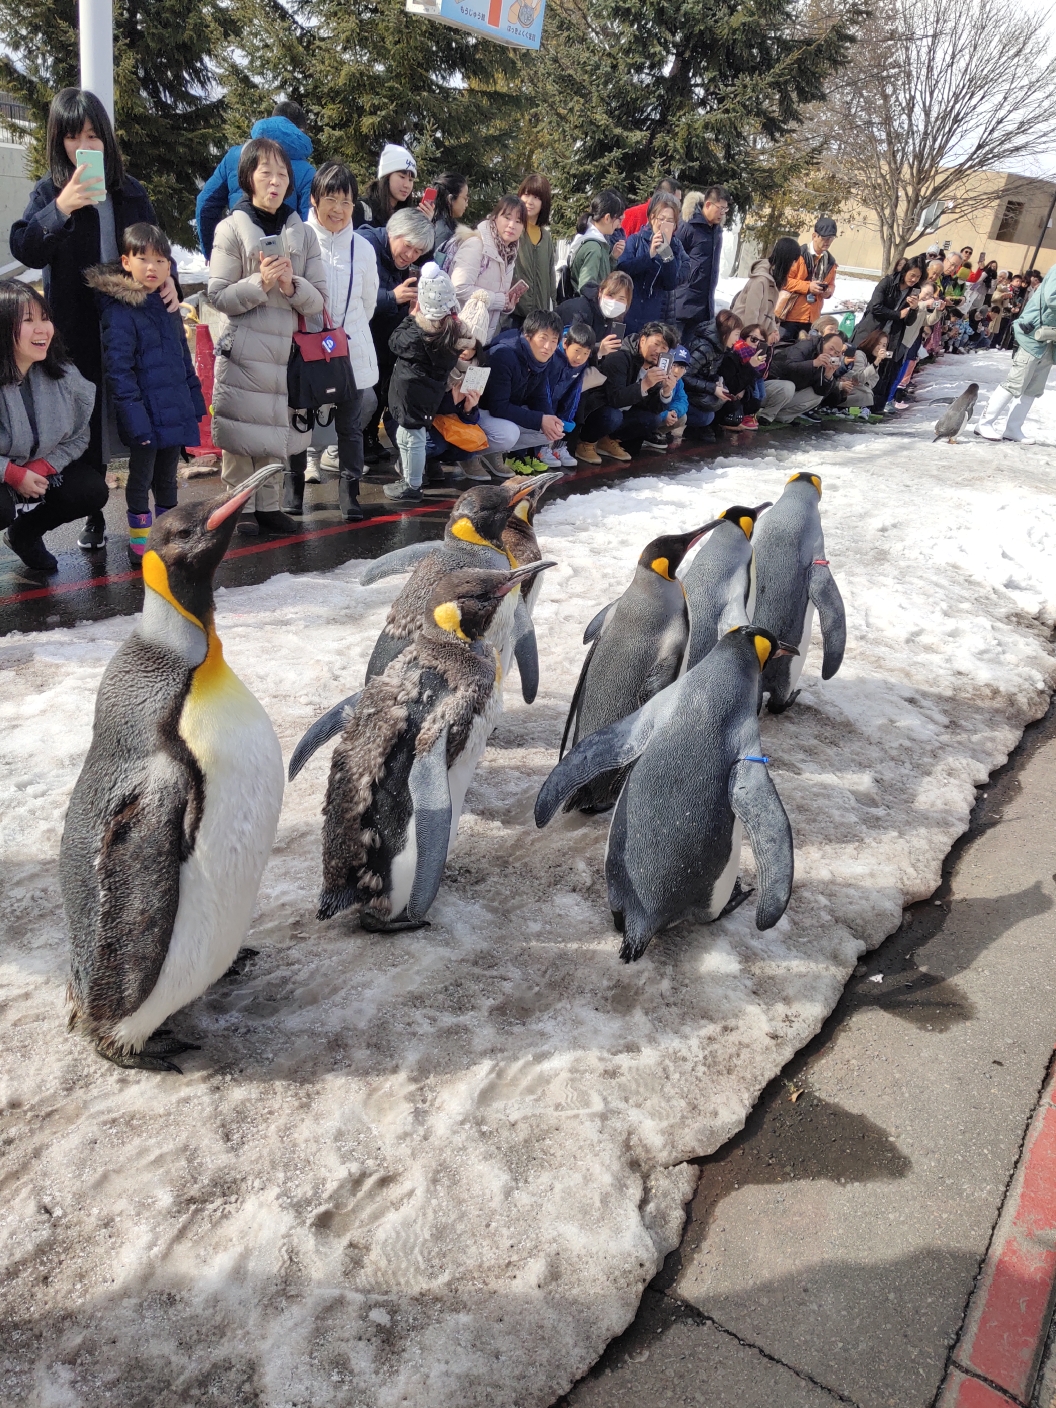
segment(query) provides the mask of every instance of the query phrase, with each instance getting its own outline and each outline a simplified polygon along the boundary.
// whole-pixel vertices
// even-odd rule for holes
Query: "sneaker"
[[[647,439],[642,441],[642,449],[654,453],[666,453],[668,449],[668,442],[665,436],[663,439]]]
[[[421,488],[414,488],[401,479],[393,484],[386,485],[382,491],[385,497],[391,501],[398,503],[412,504],[419,504],[423,502],[423,494]]]
[[[629,461],[633,458],[620,444],[611,437],[607,436],[597,442],[595,448],[598,454],[607,458],[612,458],[618,461]]]
[[[536,459],[542,463],[546,469],[556,469],[562,467],[562,461],[551,446],[545,446],[536,451]]]
[[[538,456],[527,456],[514,458],[507,457],[506,464],[517,476],[529,476],[547,472],[552,469],[560,467],[559,462],[551,463]]]
[[[741,430],[751,431],[755,431],[759,429],[759,423],[756,417],[752,415],[745,415],[742,420],[741,425]]]
[[[85,551],[93,551],[105,548],[107,541],[107,536],[104,517],[101,511],[88,515],[83,529],[77,541],[77,546]],[[38,569],[42,570],[56,570],[54,569]]]
[[[565,468],[575,468],[577,464],[577,458],[569,450],[565,441],[560,441],[552,446],[552,450],[557,459],[559,466]]]
[[[331,446],[324,449],[319,459],[320,467],[325,470],[336,472],[340,469],[338,450],[337,446]]]
[[[491,452],[481,456],[481,462],[488,471],[492,480],[496,482],[501,482],[512,477],[515,472],[511,462],[507,463],[501,454],[495,452]]]
[[[576,464],[582,463],[592,465],[599,465],[603,463],[601,456],[597,453],[596,444],[580,441],[576,450]]]
[[[24,565],[34,571],[50,574],[58,572],[58,561],[45,549],[42,537],[31,538],[21,545],[11,541],[10,531],[3,534],[3,542],[20,558]]]
[[[307,453],[307,458],[304,479],[304,483],[321,483],[320,466],[320,457],[319,452],[310,449]]]
[[[848,407],[848,416],[851,418],[859,418],[863,413],[863,408],[856,406]]]
[[[261,532],[265,534],[273,534],[277,536],[295,535],[301,532],[301,526],[285,513],[281,511],[256,511],[255,518]]]
[[[820,424],[823,418],[817,409],[812,409],[802,413],[802,418],[813,424]]]

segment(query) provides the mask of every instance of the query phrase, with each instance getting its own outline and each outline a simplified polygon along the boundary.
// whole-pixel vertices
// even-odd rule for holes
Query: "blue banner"
[[[438,20],[455,27],[467,30],[512,47],[539,49],[546,0],[406,0],[406,10],[410,13]]]

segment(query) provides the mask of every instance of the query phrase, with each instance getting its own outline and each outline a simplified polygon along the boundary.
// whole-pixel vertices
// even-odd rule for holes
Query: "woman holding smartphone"
[[[505,195],[499,201],[490,216],[478,224],[475,231],[460,243],[454,257],[450,273],[460,305],[463,309],[473,293],[482,290],[486,296],[490,316],[487,343],[491,342],[497,334],[502,316],[513,311],[524,289],[513,282],[520,239],[528,223],[528,213],[519,195]]]
[[[642,230],[628,238],[617,267],[631,277],[634,287],[634,298],[626,320],[628,333],[636,333],[647,323],[668,318],[675,289],[688,277],[689,263],[676,233],[682,210],[676,197],[663,190],[654,194],[648,205],[648,222]]]
[[[110,120],[100,100],[91,92],[73,87],[60,90],[50,105],[46,134],[49,174],[36,183],[23,217],[12,226],[10,238],[11,253],[29,267],[43,269],[44,293],[52,309],[56,329],[74,366],[96,389],[88,445],[80,461],[104,480],[109,459],[122,448],[109,414],[105,391],[99,311],[93,293],[83,278],[86,268],[118,260],[124,229],[137,222],[159,223],[143,185],[127,174]],[[103,548],[107,542],[102,508],[89,515],[77,544],[86,552]],[[179,294],[171,275],[159,291],[171,312],[178,308]],[[102,160],[102,184],[77,152],[100,153]]]

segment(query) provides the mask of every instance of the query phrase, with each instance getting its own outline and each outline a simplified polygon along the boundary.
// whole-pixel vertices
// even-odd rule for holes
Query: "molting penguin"
[[[483,486],[466,491],[457,501],[447,524],[443,544],[430,545],[430,551],[416,562],[411,575],[390,608],[386,622],[375,645],[366,672],[366,681],[377,675],[406,647],[425,623],[433,590],[444,573],[461,568],[504,571],[515,565],[501,541],[511,512],[523,497],[530,495],[535,487],[530,480],[511,493],[499,486]],[[528,703],[534,701],[538,679],[538,661],[534,630],[520,593],[510,594],[493,621],[490,636],[501,652],[513,646],[522,674],[522,691]],[[361,580],[366,582],[378,579],[368,571]]]
[[[502,534],[502,544],[514,566],[521,566],[543,559],[534,529],[534,517],[546,492],[566,476],[560,470],[533,476],[527,483],[532,485],[526,495],[520,492],[525,486],[525,478],[518,476],[506,481],[502,486],[509,495],[513,506]],[[538,574],[532,581],[522,586],[521,592],[528,614],[532,615],[542,580]]]
[[[508,572],[461,570],[445,574],[436,585],[429,606],[429,617],[412,643],[378,676],[369,681],[346,720],[332,760],[324,810],[323,845],[324,882],[318,916],[324,919],[358,903],[362,927],[383,931],[420,928],[435,897],[457,827],[467,789],[501,706],[499,654],[485,634],[506,596],[553,563],[539,562]]]
[[[809,646],[815,607],[818,611],[824,648],[821,676],[827,681],[841,666],[846,642],[846,623],[842,597],[828,566],[818,505],[821,495],[821,478],[808,473],[798,473],[789,480],[780,498],[761,520],[754,535],[756,600],[753,622],[778,638],[798,644],[799,654],[790,660],[774,653],[762,674],[762,690],[770,692],[767,707],[771,713],[782,713],[799,696],[796,687]]]
[[[751,623],[755,604],[755,580],[752,535],[758,515],[772,505],[767,501],[754,508],[734,506],[725,510],[682,576],[689,614],[690,636],[685,668],[694,667],[729,630]]]
[[[192,1048],[163,1031],[150,1038],[169,1015],[201,994],[229,968],[248,929],[262,872],[272,846],[283,795],[282,753],[263,707],[227,666],[214,625],[212,579],[232,536],[239,510],[260,483],[283,466],[270,464],[226,500],[181,504],[154,523],[143,560],[144,604],[142,617],[104,672],[96,703],[92,742],[71,798],[60,848],[60,882],[72,941],[71,1024],[95,1040],[98,1052],[119,1065],[156,1070],[180,1070],[167,1057]]]
[[[570,706],[561,743],[560,757],[571,734],[573,743],[637,710],[678,676],[689,633],[685,592],[674,574],[687,551],[713,524],[679,535],[664,535],[651,541],[640,556],[632,581],[622,596],[593,618],[584,632],[584,643],[591,643]],[[567,800],[566,810],[601,811],[612,807],[623,780],[619,772],[597,779]]]
[[[742,827],[752,847],[759,879],[756,921],[758,929],[772,928],[787,908],[794,876],[791,828],[761,753],[757,711],[760,671],[774,654],[796,652],[756,626],[742,626],[728,633],[700,663],[633,714],[581,740],[555,768],[540,791],[535,810],[537,826],[546,826],[564,799],[584,790],[599,775],[630,768],[610,825],[606,857],[608,896],[616,928],[623,933],[621,959],[639,959],[652,937],[692,906],[711,921],[734,909],[750,894],[738,882]]]
[[[935,425],[933,443],[946,438],[951,444],[955,443],[957,435],[964,429],[973,414],[979,390],[978,384],[972,383],[952,403],[939,418]]]

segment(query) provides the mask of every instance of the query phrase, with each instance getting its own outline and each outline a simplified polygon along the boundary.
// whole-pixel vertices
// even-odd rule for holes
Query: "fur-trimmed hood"
[[[141,307],[150,295],[150,291],[126,273],[120,262],[93,266],[85,270],[84,277],[87,284],[95,292],[123,303],[131,307]]]

